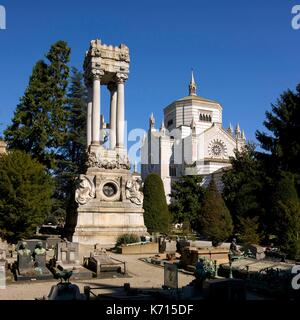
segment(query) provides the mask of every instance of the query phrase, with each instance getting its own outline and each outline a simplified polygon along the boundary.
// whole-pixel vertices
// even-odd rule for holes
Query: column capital
[[[92,79],[95,80],[101,80],[101,79],[104,75],[104,71],[102,70],[96,69],[92,69],[91,74]]]
[[[116,81],[119,85],[119,83],[124,83],[128,78],[128,74],[124,73],[116,73],[115,77]]]

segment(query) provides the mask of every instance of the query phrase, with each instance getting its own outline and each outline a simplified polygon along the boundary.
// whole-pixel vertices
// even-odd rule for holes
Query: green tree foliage
[[[262,165],[257,159],[254,144],[247,144],[241,151],[235,150],[235,157],[231,158],[232,169],[224,173],[222,179],[224,184],[223,195],[225,201],[231,213],[236,233],[241,233],[240,226],[241,228],[240,219],[252,219],[256,217],[260,217],[260,225],[263,225],[266,216],[264,206],[265,197],[264,192],[267,184]]]
[[[300,204],[297,192],[295,186],[295,182],[293,174],[286,172],[282,172],[278,178],[278,181],[274,188],[271,198],[272,204],[271,212],[273,219],[274,228],[278,243],[283,252],[287,253],[290,257],[294,258],[295,257],[300,258]]]
[[[284,171],[289,171],[296,174],[298,189],[300,192],[300,165],[299,167],[300,159],[300,84],[298,84],[295,92],[288,90],[282,94],[275,104],[272,105],[272,112],[266,112],[266,120],[264,124],[271,134],[267,134],[259,131],[256,132],[257,139],[261,143],[261,147],[269,153],[264,155],[269,158],[269,163],[272,163],[274,168],[277,168]]]
[[[149,232],[159,232],[166,233],[169,231],[170,223],[170,215],[167,204],[165,194],[163,183],[160,177],[154,173],[150,173],[145,180],[143,191],[144,193],[144,198],[143,207],[145,211],[144,216],[146,226]]]
[[[223,242],[229,238],[232,234],[233,228],[232,219],[229,211],[221,195],[218,191],[213,176],[205,193],[200,217],[201,233],[213,242],[213,245]]]
[[[14,242],[22,238],[27,238],[33,236],[37,226],[44,222],[45,217],[51,208],[51,197],[53,190],[53,186],[52,179],[46,174],[43,166],[36,161],[32,160],[30,156],[20,151],[13,151],[6,155],[0,155],[0,236],[11,242]]]
[[[75,178],[81,173],[85,173],[86,151],[86,140],[87,106],[87,91],[84,83],[83,74],[73,67],[68,94],[68,103],[66,108],[68,116],[67,119],[67,139],[61,150],[63,157],[63,161],[60,162],[57,174],[57,185],[59,186],[56,191],[56,198],[60,200],[58,203],[61,211],[62,207],[66,214],[65,236],[70,239],[76,226],[77,218],[77,206],[74,195],[75,193]]]
[[[258,217],[251,218],[249,217],[241,217],[239,221],[239,240],[242,244],[246,245],[255,244],[259,244],[260,242],[260,238],[258,229],[259,229]]]
[[[11,124],[4,133],[9,149],[16,149],[24,151],[36,159],[49,170],[55,169],[60,158],[57,151],[60,145],[65,141],[66,119],[65,105],[66,101],[66,93],[68,82],[69,72],[69,68],[67,64],[69,62],[70,50],[65,42],[59,41],[50,47],[50,50],[46,56],[48,63],[41,60],[37,62],[33,69],[32,74],[29,80],[29,84],[16,110]]]
[[[177,181],[172,184],[171,200],[170,211],[172,213],[173,221],[180,223],[184,222],[188,222],[194,230],[199,230],[199,215],[204,195],[204,190],[201,186],[202,178],[199,176],[183,176]]]

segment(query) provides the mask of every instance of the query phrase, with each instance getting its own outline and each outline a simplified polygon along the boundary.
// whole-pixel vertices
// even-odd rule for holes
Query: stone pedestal
[[[115,246],[117,236],[127,233],[133,233],[140,236],[148,234],[144,224],[144,219],[143,215],[144,211],[142,207],[143,199],[143,195],[140,190],[141,184],[141,180],[139,176],[130,174],[130,165],[126,153],[119,153],[120,150],[107,150],[100,147],[97,150],[94,145],[90,150],[88,162],[89,169],[87,171],[86,175],[81,175],[78,180],[78,184],[76,192],[76,200],[78,204],[78,216],[77,225],[73,237],[73,241],[82,244],[94,245],[98,243],[103,247],[107,248]]]

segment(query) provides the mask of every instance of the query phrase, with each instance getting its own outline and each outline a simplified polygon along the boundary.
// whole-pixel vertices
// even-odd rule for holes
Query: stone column
[[[117,117],[117,85],[114,83],[110,83],[108,86],[111,96],[110,103],[110,149],[115,149],[116,145],[116,136],[117,120],[116,115]]]
[[[117,134],[116,146],[121,149],[124,148],[124,139],[125,119],[125,106],[124,99],[125,101],[124,92],[124,83],[127,78],[128,78],[127,74],[122,74],[118,73],[116,76],[117,80],[117,126],[116,130]]]
[[[100,94],[101,86],[101,72],[97,69],[93,74],[93,102],[92,123],[92,145],[100,145],[100,102],[101,92]]]
[[[87,113],[87,148],[89,147],[92,141],[92,113],[93,107],[92,109],[93,103],[93,90],[90,83],[89,85],[88,83],[88,96]]]

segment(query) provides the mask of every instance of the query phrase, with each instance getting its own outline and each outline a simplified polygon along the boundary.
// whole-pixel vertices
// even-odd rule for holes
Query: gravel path
[[[126,265],[129,277],[123,278],[96,279],[76,281],[72,282],[80,287],[81,292],[83,292],[83,287],[87,285],[94,287],[105,285],[106,286],[112,286],[112,289],[101,289],[101,291],[97,291],[97,293],[103,293],[115,291],[115,286],[123,287],[123,283],[130,283],[132,288],[161,288],[164,280],[164,272],[163,268],[148,264],[139,260],[141,258],[149,257],[149,255],[119,255],[111,254],[111,256],[126,262]],[[37,281],[15,283],[8,284],[6,289],[0,289],[0,300],[32,300],[36,298],[40,298],[48,294],[52,285],[56,284],[58,280],[50,280],[52,281],[35,282]],[[179,273],[179,287],[186,285],[194,279],[194,277],[190,275]]]

